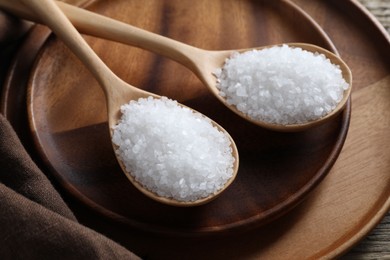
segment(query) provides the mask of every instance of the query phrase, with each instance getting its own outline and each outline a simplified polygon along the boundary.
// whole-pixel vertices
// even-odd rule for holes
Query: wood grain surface
[[[350,116],[348,107],[341,116],[324,125],[305,131],[294,133],[280,133],[266,130],[250,124],[227,109],[187,70],[176,63],[124,45],[109,43],[104,40],[88,37],[88,42],[105,61],[122,79],[148,91],[172,98],[205,114],[220,124],[231,134],[239,149],[240,161],[238,176],[230,188],[216,200],[206,205],[189,209],[178,209],[159,204],[138,193],[125,179],[114,157],[106,130],[105,100],[99,87],[91,76],[80,63],[56,37],[50,37],[39,50],[37,59],[32,70],[28,93],[28,108],[32,134],[36,141],[37,150],[46,161],[52,172],[77,197],[91,207],[99,208],[106,215],[116,215],[134,228],[160,233],[201,234],[223,232],[259,226],[285,213],[299,203],[326,175],[338,156],[345,139]],[[232,46],[260,46],[280,42],[282,38],[287,41],[312,42],[332,50],[332,44],[324,33],[314,23],[288,2],[250,2],[244,3],[234,0],[214,1],[212,5],[200,1],[191,8],[200,10],[192,13],[188,11],[189,2],[171,0],[169,4],[138,7],[139,13],[153,12],[162,17],[154,20],[128,15],[125,21],[131,24],[141,24],[149,30],[161,29],[161,19],[166,27],[171,29],[166,32],[169,36],[196,46],[200,45],[214,49],[228,49]],[[124,10],[134,10],[138,2],[117,2],[116,6],[108,6],[103,2],[97,2],[89,7],[96,12],[103,6],[107,15],[113,15],[118,5]],[[213,31],[203,27],[205,22],[203,18],[214,14],[213,19],[207,19],[210,29],[229,23],[231,15],[239,17],[241,23],[229,26],[221,36],[208,37]],[[192,15],[193,28],[203,28],[201,34],[191,31],[179,33],[184,29],[179,25],[188,23],[188,16],[176,15],[184,12]],[[241,37],[230,37],[236,30],[241,31],[241,27],[263,32],[261,38],[249,36],[244,32]],[[307,25],[304,31],[295,26],[287,26],[293,22]],[[165,9],[176,9],[171,17],[166,17]],[[136,65],[139,70],[124,66],[121,60],[126,60],[130,67]],[[125,199],[113,202],[112,197],[122,197]],[[94,146],[96,138],[100,138],[100,145]],[[277,34],[267,28],[279,28]],[[83,82],[84,88],[76,82]],[[267,24],[262,22],[267,16]]]
[[[346,252],[345,259],[386,259],[389,255],[389,215],[371,232],[367,238],[358,244],[359,240],[370,232],[381,220],[388,210],[390,193],[389,164],[390,147],[383,145],[390,142],[389,130],[390,124],[390,91],[389,36],[383,36],[376,23],[355,6],[355,1],[334,1],[293,0],[300,6],[324,28],[342,56],[350,65],[355,76],[354,91],[352,97],[353,111],[350,130],[342,153],[330,173],[309,198],[290,213],[262,228],[250,231],[241,236],[202,240],[163,238],[136,233],[123,228],[122,223],[114,223],[106,218],[101,218],[72,198],[68,198],[81,220],[87,225],[106,234],[146,258],[178,258],[184,254],[190,258],[206,258],[275,259],[310,259],[338,257]],[[12,116],[13,106],[3,107],[7,113],[19,133],[23,133],[23,122]],[[202,250],[194,250],[194,242]],[[104,4],[97,9],[104,12]],[[354,44],[350,44],[352,38]]]
[[[370,232],[367,237],[358,244],[348,253],[342,259],[390,259],[390,211],[372,232]],[[390,0],[359,0],[375,17],[380,23],[384,26],[388,33],[390,33]]]

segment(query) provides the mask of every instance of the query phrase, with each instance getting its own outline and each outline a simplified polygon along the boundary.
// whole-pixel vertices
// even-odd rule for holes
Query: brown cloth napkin
[[[136,255],[104,236],[78,223],[74,215],[47,178],[34,163],[24,148],[8,121],[0,113],[0,259],[139,259]]]

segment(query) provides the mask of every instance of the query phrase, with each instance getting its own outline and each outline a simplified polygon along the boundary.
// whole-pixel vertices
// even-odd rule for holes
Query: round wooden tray
[[[288,211],[303,199],[325,176],[337,158],[346,137],[350,115],[350,105],[336,120],[309,131],[289,134],[267,131],[244,121],[220,104],[188,70],[171,61],[128,46],[94,38],[88,38],[89,43],[104,60],[120,77],[134,85],[160,95],[170,97],[207,115],[222,125],[232,136],[238,146],[240,157],[240,167],[237,178],[232,187],[216,200],[206,205],[190,208],[177,208],[156,203],[139,192],[128,182],[117,163],[112,150],[106,119],[105,99],[100,88],[82,65],[57,38],[51,36],[42,45],[32,69],[28,89],[28,108],[31,127],[38,151],[54,174],[71,192],[85,203],[106,215],[115,216],[132,227],[152,232],[189,235],[232,231],[264,224]],[[185,2],[180,0],[162,4],[148,3],[138,7],[138,1],[117,1],[113,4],[98,0],[89,6],[93,11],[123,19],[127,22],[203,48],[220,49],[239,48],[285,42],[312,42],[329,49],[333,46],[324,32],[301,10],[289,2],[278,3],[265,1],[243,2],[235,0]],[[304,31],[297,24],[305,24]],[[237,21],[232,21],[232,16],[237,17]],[[132,11],[137,7],[137,15]],[[191,23],[191,27],[182,25]]]
[[[108,218],[120,222],[115,225],[93,214],[82,217],[83,221],[117,240],[141,256],[155,258],[226,258],[301,259],[339,256],[365,235],[390,208],[389,148],[385,144],[390,138],[388,131],[390,124],[390,94],[389,39],[367,13],[354,1],[342,1],[296,0],[295,2],[311,15],[326,31],[342,56],[351,67],[354,74],[353,115],[347,140],[338,160],[328,175],[306,200],[287,214],[263,227],[254,228],[264,222],[258,219],[253,222],[240,223],[235,230],[243,232],[214,238],[207,236],[183,239],[176,236],[165,237],[145,235],[132,232],[126,219],[114,214]],[[218,106],[192,75],[179,66],[161,58],[121,45],[88,38],[96,50],[121,77],[138,87],[162,86],[151,90],[160,94],[165,93],[187,104],[203,107],[206,114],[223,115],[223,109]],[[60,50],[58,67],[65,66],[69,70],[69,63],[78,62],[75,58],[69,57],[66,50],[54,39],[47,40],[42,36],[48,32],[39,26],[31,36],[29,49],[20,52],[11,70],[2,99],[2,110],[28,146],[30,140],[26,134],[26,110],[23,103],[26,93],[20,86],[27,86],[28,74],[33,71],[32,87],[44,56],[49,54],[58,55],[53,50]],[[251,16],[265,23],[271,18],[280,26],[265,27],[259,26],[259,31],[268,37],[254,39],[262,45],[271,39],[279,41],[312,41],[311,35],[322,35],[313,43],[333,48],[328,40],[307,16],[296,15],[295,8],[278,8],[289,3],[285,1],[251,1],[257,6],[268,7],[262,16]],[[140,66],[137,70],[130,64],[117,64],[104,54],[103,48],[110,48],[115,53],[130,49],[140,62],[147,58],[153,60],[153,70],[148,71],[158,78],[152,82],[141,79],[148,76]],[[220,39],[215,43],[188,36],[198,32],[185,31],[186,26],[179,23],[176,34],[171,35],[164,29],[171,37],[202,47],[217,48],[219,40],[224,44],[226,39]],[[198,212],[191,220],[197,223],[195,229],[210,234],[202,219],[213,211],[213,207]],[[281,147],[294,147],[285,157],[296,156],[294,141],[286,137],[275,138],[279,141],[272,152]],[[113,201],[107,195],[96,191],[95,186],[82,186],[83,178],[76,183],[107,204]],[[91,120],[97,138],[103,131],[104,118]],[[176,219],[167,224],[176,225],[177,233],[183,234],[189,231],[188,223],[177,224]],[[103,187],[117,185],[110,171],[104,182],[94,183]],[[108,15],[106,5],[97,3],[90,7],[96,11]],[[184,19],[174,16],[180,9],[166,8],[168,19]],[[150,24],[137,19],[135,25],[160,32]],[[273,164],[279,167],[280,157],[275,153],[267,154]],[[233,130],[238,127],[222,117],[216,117]],[[63,187],[77,195],[77,189],[62,181]],[[166,77],[166,71],[174,69],[177,79]],[[260,135],[272,139],[277,134],[261,131]],[[52,137],[66,137],[66,131],[56,131]],[[251,200],[242,202],[243,208],[257,205]],[[229,46],[226,48],[245,47],[245,43],[236,39],[237,46]],[[231,214],[239,203],[235,202],[227,207]],[[182,11],[180,17],[187,17],[193,22],[194,17]],[[277,38],[285,32],[289,32],[286,40]],[[153,17],[157,16],[153,8],[147,12]],[[38,61],[33,69],[27,61]],[[265,139],[266,149],[274,144]],[[151,225],[137,227],[148,231]],[[258,194],[261,190],[253,188],[250,192]],[[128,198],[117,196],[115,202]],[[73,166],[74,161],[67,162],[66,167]],[[94,207],[93,201],[82,200]],[[302,27],[302,18],[305,23],[312,26]],[[122,16],[116,18],[126,20],[131,18]],[[242,190],[241,196],[247,196],[246,190]],[[143,18],[137,11],[132,15]],[[185,87],[192,82],[194,89]],[[205,224],[215,226],[214,220]],[[57,130],[71,130],[60,126]],[[164,72],[158,70],[158,66],[164,67]],[[212,104],[212,108],[206,109],[206,104]],[[91,174],[82,177],[90,180]],[[182,91],[176,92],[179,86],[183,87]],[[232,187],[231,192],[236,192],[237,187]],[[75,105],[78,98],[74,91]],[[153,215],[155,208],[148,208]],[[106,141],[94,147],[104,146]],[[165,227],[158,231],[167,232]],[[68,148],[79,150],[78,146]],[[343,124],[334,122],[338,127]],[[227,225],[224,230],[231,230]],[[93,81],[89,87],[94,88]],[[313,160],[305,160],[310,164]]]

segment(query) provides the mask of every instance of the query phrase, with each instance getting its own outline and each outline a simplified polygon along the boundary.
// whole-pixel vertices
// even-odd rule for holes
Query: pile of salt
[[[313,53],[308,51],[283,45],[259,50],[254,50],[242,53],[235,53],[231,58],[227,59],[222,69],[216,71],[217,81],[221,96],[226,98],[228,103],[253,119],[270,123],[285,125],[303,123],[323,117],[335,109],[338,103],[342,100],[344,91],[350,87],[343,78],[341,70],[322,54]]]
[[[128,172],[141,184],[149,190],[160,196],[175,199],[179,201],[193,201],[210,196],[222,188],[227,181],[232,177],[234,160],[232,154],[231,143],[227,135],[217,129],[208,118],[185,107],[179,106],[177,102],[164,97],[160,99],[150,98],[145,99],[141,98],[137,101],[133,101],[121,107],[122,117],[114,129],[112,141],[117,147],[116,152]]]

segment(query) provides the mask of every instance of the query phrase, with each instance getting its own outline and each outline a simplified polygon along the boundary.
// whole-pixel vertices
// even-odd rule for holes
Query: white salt
[[[142,98],[137,101],[133,101],[121,107],[122,117],[114,129],[112,140],[117,147],[116,152],[128,172],[141,184],[149,190],[160,196],[182,201],[192,201],[207,197],[220,190],[233,174],[234,157],[232,155],[231,142],[227,135],[213,126],[210,120],[199,113],[194,112],[188,108],[180,106],[177,102],[164,97],[157,99],[150,97],[146,99]]]
[[[338,103],[342,100],[344,91],[350,87],[343,77],[340,68],[332,63],[322,54],[315,53],[283,45],[259,50],[253,50],[242,53],[236,53],[226,60],[223,68],[216,71],[217,83],[221,96],[226,98],[229,104],[234,105],[237,109],[255,120],[284,125],[304,123],[323,117],[335,109]]]

